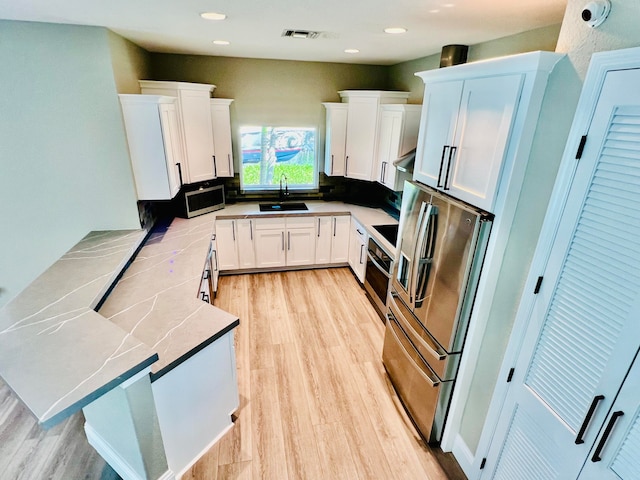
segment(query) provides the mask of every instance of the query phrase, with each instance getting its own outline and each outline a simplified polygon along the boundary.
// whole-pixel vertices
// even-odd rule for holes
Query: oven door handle
[[[386,270],[376,259],[372,254],[370,250],[368,248],[367,252],[367,256],[380,272],[386,276],[387,278],[391,278],[391,274],[388,272]]]

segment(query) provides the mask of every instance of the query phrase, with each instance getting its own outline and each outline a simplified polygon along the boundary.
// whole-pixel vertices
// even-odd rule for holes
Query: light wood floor
[[[430,479],[465,478],[455,461],[438,450],[434,452],[422,443],[396,400],[381,362],[384,326],[348,268],[222,277],[216,305],[239,316],[241,320],[236,336],[240,406],[234,428],[182,478],[188,479],[377,479]],[[439,461],[444,464],[449,474],[445,473]]]
[[[236,331],[236,349],[240,398],[240,407],[234,427],[182,478],[210,480],[245,479],[285,480],[320,479],[326,480],[343,479],[389,480],[394,479],[465,479],[452,457],[422,444],[395,398],[381,363],[383,325],[349,269],[332,269],[221,277],[216,305],[239,316],[242,322]],[[89,479],[112,480],[119,478],[87,443],[82,427],[83,419],[81,412],[48,431],[42,430],[9,389],[0,382],[0,479]]]

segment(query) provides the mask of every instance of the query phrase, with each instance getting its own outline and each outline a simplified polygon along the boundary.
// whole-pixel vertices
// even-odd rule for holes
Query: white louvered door
[[[609,417],[609,412],[640,345],[640,91],[640,70],[626,70],[607,73],[588,133],[586,147],[576,170],[550,253],[540,290],[534,303],[524,341],[515,369],[512,386],[507,396],[487,459],[487,467],[482,478],[513,480],[576,479],[602,427]]]

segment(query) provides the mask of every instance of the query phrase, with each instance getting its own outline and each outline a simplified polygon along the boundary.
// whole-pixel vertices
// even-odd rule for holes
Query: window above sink
[[[288,188],[292,190],[316,190],[318,186],[317,135],[316,128],[304,127],[246,126],[241,126],[240,130],[241,140],[241,160],[240,179],[242,191],[253,191],[276,190],[280,189],[280,180],[283,175],[287,178]]]

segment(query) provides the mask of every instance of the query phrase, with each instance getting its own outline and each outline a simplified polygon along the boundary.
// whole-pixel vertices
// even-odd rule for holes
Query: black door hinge
[[[510,383],[512,380],[514,373],[514,368],[511,368],[509,371],[507,379],[507,383]]]
[[[582,156],[583,150],[584,150],[587,138],[586,134],[585,136],[584,134],[581,138],[575,158],[579,160]]]
[[[536,283],[533,294],[538,294],[540,290],[543,279],[543,276],[539,276]]]
[[[486,464],[486,460],[488,459],[484,458],[483,458],[480,465],[480,469],[484,469],[484,468]]]

